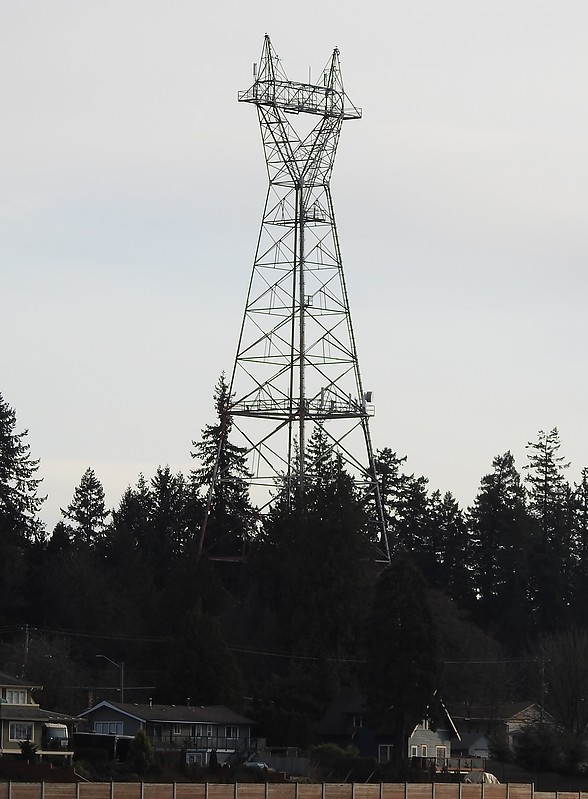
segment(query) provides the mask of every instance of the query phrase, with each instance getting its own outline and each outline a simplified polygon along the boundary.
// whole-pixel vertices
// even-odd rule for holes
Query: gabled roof
[[[42,688],[42,686],[35,682],[28,681],[23,678],[18,678],[3,672],[0,672],[0,688],[12,688],[12,687],[33,689],[34,688]]]
[[[506,722],[520,720],[525,720],[530,712],[539,711],[539,706],[531,702],[528,701],[524,702],[511,702],[488,704],[480,704],[453,703],[448,706],[452,717],[457,721],[501,721]]]
[[[53,723],[64,723],[76,721],[76,717],[39,708],[38,705],[33,704],[13,705],[0,704],[0,718],[12,721],[23,721]]]
[[[352,717],[367,714],[366,700],[363,695],[351,689],[344,689],[337,694],[320,721],[317,727],[318,734],[324,736],[345,735],[350,733]],[[459,733],[444,703],[436,696],[436,702],[439,706],[447,722],[449,730],[458,738]],[[380,727],[376,732],[385,732]]]
[[[254,721],[242,715],[223,705],[203,706],[191,706],[123,703],[107,701],[103,701],[79,714],[82,718],[91,714],[100,708],[107,708],[129,717],[143,722],[162,723],[190,723],[213,724],[241,724],[254,725]]]

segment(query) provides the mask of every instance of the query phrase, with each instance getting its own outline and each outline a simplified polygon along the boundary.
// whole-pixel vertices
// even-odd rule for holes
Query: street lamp
[[[119,669],[120,683],[120,699],[121,703],[124,703],[124,662],[119,663],[102,654],[96,654],[96,657],[104,659]]]

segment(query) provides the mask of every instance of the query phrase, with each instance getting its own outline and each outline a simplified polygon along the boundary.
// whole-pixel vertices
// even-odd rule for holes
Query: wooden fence
[[[374,784],[332,784],[270,784],[210,784],[188,783],[159,784],[145,783],[27,783],[8,782],[0,784],[0,799],[588,799],[588,792],[536,792],[532,784],[394,784],[390,783]]]

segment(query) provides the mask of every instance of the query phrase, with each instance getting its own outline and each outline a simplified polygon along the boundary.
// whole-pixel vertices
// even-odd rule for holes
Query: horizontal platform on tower
[[[359,119],[362,115],[362,110],[352,105],[346,107],[344,94],[330,87],[326,87],[289,81],[257,81],[247,90],[238,93],[238,101],[280,108],[289,113],[307,113],[345,119]]]
[[[324,402],[318,400],[307,400],[304,405],[304,417],[309,420],[367,418],[375,416],[375,407],[371,404],[353,401],[331,400]],[[288,399],[280,400],[253,400],[234,403],[229,409],[230,415],[242,417],[255,417],[269,419],[281,419],[285,420],[296,419],[300,417],[300,406],[291,403]]]

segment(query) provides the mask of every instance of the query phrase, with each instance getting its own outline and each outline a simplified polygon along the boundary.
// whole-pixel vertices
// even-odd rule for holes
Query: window
[[[392,758],[393,749],[393,745],[384,745],[380,744],[378,747],[378,762],[383,763],[391,762]]]
[[[414,745],[411,745],[411,752],[410,754],[411,758],[414,757],[418,757],[418,746]]]
[[[26,691],[22,690],[18,690],[6,689],[6,702],[9,704],[26,704],[27,700]]]
[[[352,726],[355,728],[361,728],[364,726],[364,722],[363,715],[354,715],[352,719]]]
[[[225,737],[230,738],[238,738],[238,727],[236,726],[231,725],[227,725],[225,729]]]
[[[95,721],[93,725],[93,731],[98,734],[123,735],[123,721]]]
[[[447,751],[445,746],[436,746],[436,764],[438,768],[444,768],[447,755]]]
[[[33,724],[15,723],[11,723],[9,726],[9,739],[13,741],[32,740],[33,738]]]
[[[173,734],[176,735],[181,735],[183,730],[183,728],[181,724],[174,724],[173,727]]]
[[[206,754],[199,752],[186,752],[186,763],[189,765],[197,765],[202,766],[206,765]]]
[[[427,745],[421,745],[421,757],[427,757],[428,752],[427,749]]]

